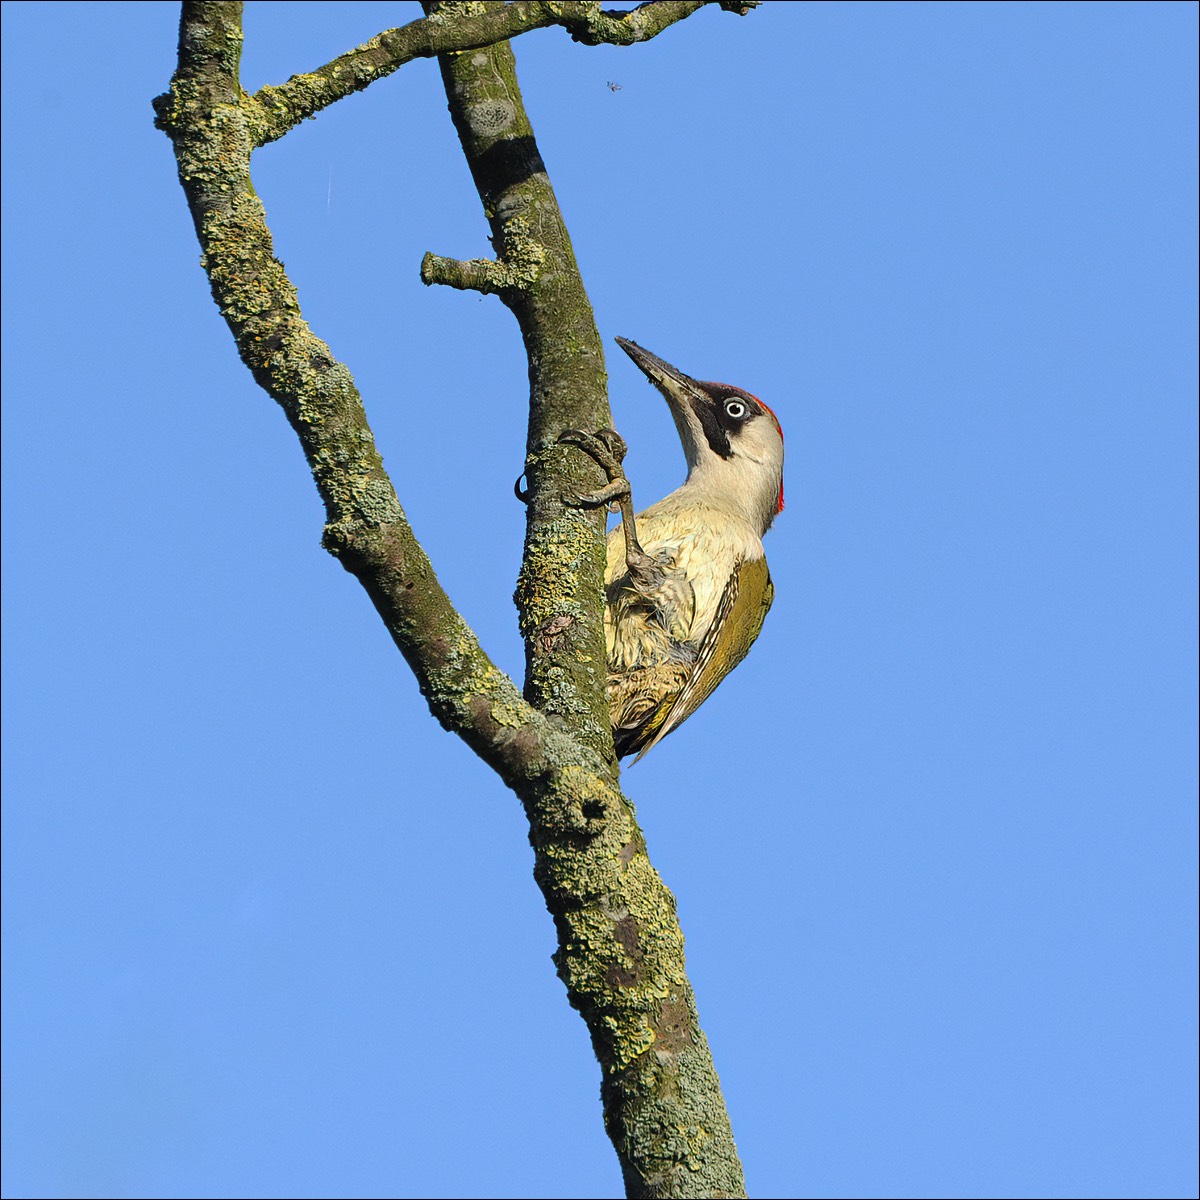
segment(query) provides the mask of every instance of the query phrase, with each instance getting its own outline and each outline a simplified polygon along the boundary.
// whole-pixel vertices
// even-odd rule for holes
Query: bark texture
[[[564,505],[563,496],[593,490],[604,482],[594,463],[557,439],[566,428],[598,429],[611,424],[603,349],[564,223],[522,102],[511,46],[504,43],[438,59],[451,113],[499,253],[497,262],[461,264],[429,255],[423,263],[423,279],[463,286],[470,274],[492,273],[478,290],[497,292],[519,321],[529,363],[530,399],[525,475],[529,483],[527,532],[517,600],[526,651],[525,695],[534,706],[565,721],[574,734],[616,769],[605,689],[606,659],[602,621],[605,512]],[[438,6],[437,15],[472,15],[483,3]]]
[[[659,4],[621,14],[601,14],[598,4],[453,4],[353,51],[314,75],[249,97],[240,87],[241,4],[220,0],[183,4],[178,65],[169,92],[155,100],[157,123],[171,138],[214,298],[254,379],[283,409],[298,437],[326,510],[324,545],[364,586],[442,726],[460,735],[520,797],[529,820],[536,876],[559,935],[555,961],[571,1003],[585,1019],[602,1069],[604,1116],[631,1197],[743,1196],[744,1184],[720,1088],[687,978],[674,900],[651,865],[631,807],[619,790],[605,694],[602,612],[603,518],[563,505],[561,495],[595,487],[594,466],[556,443],[563,428],[598,428],[609,423],[603,354],[566,230],[523,108],[507,37],[538,24],[565,24],[579,41],[640,40],[701,6],[695,3]],[[498,260],[464,263],[427,254],[421,270],[424,280],[495,293],[515,312],[529,353],[531,399],[527,467],[531,502],[524,563],[518,593],[529,668],[524,694],[492,663],[441,588],[383,468],[355,382],[301,316],[297,295],[278,258],[249,172],[252,151],[302,118],[407,61],[407,57],[466,47],[440,62],[451,110],[492,229]],[[319,76],[325,92],[292,85]],[[362,64],[372,46],[391,56]]]

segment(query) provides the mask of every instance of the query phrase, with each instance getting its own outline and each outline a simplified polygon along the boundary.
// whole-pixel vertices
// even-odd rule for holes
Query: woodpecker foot
[[[582,450],[604,470],[609,480],[608,484],[597,491],[573,497],[564,497],[564,503],[577,507],[596,507],[606,504],[613,513],[619,511],[619,501],[632,495],[630,485],[620,465],[627,453],[627,444],[615,430],[605,429],[593,434],[589,434],[579,430],[566,430],[559,437],[560,444],[573,445]]]
[[[626,531],[626,564],[630,581],[635,590],[644,594],[658,592],[666,579],[666,572],[660,563],[642,550],[636,540],[636,536],[630,533],[630,526],[626,523],[624,527]]]
[[[620,512],[626,547],[626,562],[631,582],[637,590],[645,592],[657,590],[665,578],[663,567],[643,550],[637,539],[630,484],[621,465],[627,453],[627,445],[622,437],[613,429],[603,429],[592,435],[578,430],[566,430],[559,437],[559,443],[576,446],[590,456],[605,472],[609,480],[607,485],[595,492],[573,497],[563,497],[563,503],[578,507],[594,507],[605,505],[613,512]]]

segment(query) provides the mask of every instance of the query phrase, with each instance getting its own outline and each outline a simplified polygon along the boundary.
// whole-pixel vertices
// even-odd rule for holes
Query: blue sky
[[[679,483],[683,461],[665,406],[610,341],[630,336],[691,374],[746,386],[774,407],[786,429],[788,506],[766,543],[779,596],[755,651],[698,714],[626,777],[656,864],[678,898],[693,978],[754,1196],[1178,1197],[1196,1194],[1196,6],[1191,4],[788,4],[773,0],[745,19],[706,10],[644,47],[586,49],[549,30],[515,44],[525,96],[609,348],[613,405],[641,505]],[[553,929],[538,895],[519,804],[462,745],[435,725],[358,585],[318,548],[322,514],[293,435],[241,366],[209,296],[167,140],[152,128],[150,104],[173,70],[174,3],[4,4],[5,1196],[617,1196],[620,1173],[600,1125],[598,1067],[552,968]],[[447,588],[502,667],[521,669],[512,597],[524,521],[510,488],[523,463],[525,367],[514,321],[495,299],[421,286],[421,254],[484,255],[487,232],[449,121],[434,64],[418,61],[258,153],[254,176],[309,321],[356,374],[397,489]],[[419,13],[413,3],[248,4],[244,84],[278,82]]]

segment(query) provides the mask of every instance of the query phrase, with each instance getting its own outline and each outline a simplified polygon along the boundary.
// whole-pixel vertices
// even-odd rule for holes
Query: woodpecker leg
[[[627,444],[615,430],[605,429],[593,435],[577,430],[566,430],[559,437],[560,443],[576,446],[587,454],[606,472],[609,483],[598,491],[571,498],[564,497],[564,503],[580,507],[594,507],[604,504],[613,512],[620,511],[626,550],[626,561],[631,582],[638,591],[653,591],[661,585],[665,576],[662,566],[644,551],[637,538],[631,486],[621,466],[627,451]]]

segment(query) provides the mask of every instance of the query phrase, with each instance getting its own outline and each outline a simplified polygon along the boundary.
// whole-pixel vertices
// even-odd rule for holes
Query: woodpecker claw
[[[580,430],[570,429],[559,435],[558,443],[577,447],[589,456],[604,470],[609,482],[599,490],[572,497],[564,497],[564,503],[574,507],[597,507],[605,504],[611,511],[620,511],[620,502],[631,497],[631,487],[620,465],[627,453],[627,446],[623,438],[612,429],[599,430],[596,434],[589,434]]]
[[[618,478],[623,478],[622,463],[627,454],[627,443],[614,429],[603,429],[591,434],[575,429],[568,429],[561,433],[558,440],[560,444],[573,445],[582,450],[596,461],[607,474],[611,482]]]
[[[628,446],[622,436],[616,431],[610,428],[606,428],[597,432],[596,436],[605,446],[609,453],[618,464],[622,463],[628,452]]]
[[[595,492],[573,497],[563,497],[563,503],[575,507],[595,507],[606,505],[610,511],[621,513],[626,550],[626,561],[631,583],[640,591],[651,591],[660,586],[664,577],[662,566],[644,551],[637,539],[630,484],[621,466],[628,449],[626,442],[614,429],[603,429],[592,435],[579,430],[565,430],[559,437],[559,443],[577,447],[587,454],[605,471],[609,481],[607,485]]]
[[[611,482],[596,492],[582,494],[574,497],[565,497],[563,502],[575,507],[597,507],[604,505],[612,512],[620,511],[619,503],[622,498],[630,495],[630,486],[627,480],[623,477]]]

